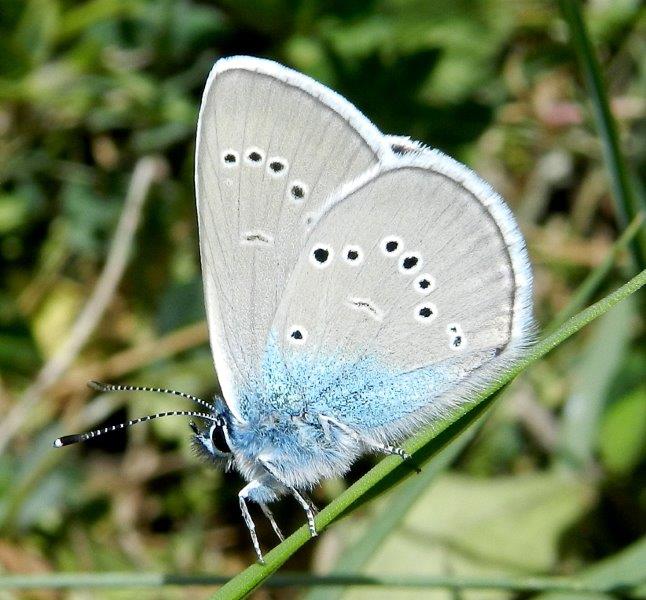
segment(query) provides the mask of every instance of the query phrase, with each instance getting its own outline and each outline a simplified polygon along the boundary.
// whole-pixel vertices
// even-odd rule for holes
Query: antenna
[[[222,420],[211,415],[205,413],[193,411],[171,411],[169,412],[164,412],[133,419],[129,421],[84,433],[64,436],[56,439],[53,445],[58,448],[85,441],[109,433],[126,428],[135,424],[163,417],[174,416],[187,416],[200,418],[218,423]]]
[[[121,391],[148,392],[154,392],[174,395],[191,400],[215,413],[215,407],[210,403],[200,398],[188,393],[168,389],[142,386],[133,386],[127,385],[109,384],[96,381],[89,381],[87,384],[90,388],[100,392],[117,392]]]

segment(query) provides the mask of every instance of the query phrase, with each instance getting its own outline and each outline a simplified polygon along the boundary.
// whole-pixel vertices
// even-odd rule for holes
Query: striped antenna
[[[53,445],[58,448],[85,441],[109,433],[126,428],[132,425],[143,422],[163,417],[174,416],[187,416],[200,418],[218,423],[220,419],[209,414],[193,411],[169,411],[146,416],[118,424],[80,434],[67,435],[56,439]]]
[[[120,385],[116,384],[109,384],[96,381],[89,381],[87,384],[90,388],[100,392],[120,392],[118,391],[151,392],[169,394],[188,399],[214,412],[215,412],[215,407],[210,403],[202,399],[191,394],[169,389],[141,386]]]

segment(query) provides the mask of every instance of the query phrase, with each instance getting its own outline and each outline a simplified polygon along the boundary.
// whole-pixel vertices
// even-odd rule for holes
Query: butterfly
[[[463,403],[522,355],[532,341],[532,275],[525,242],[509,208],[495,191],[471,170],[444,154],[405,137],[384,135],[344,97],[306,76],[269,60],[239,56],[217,60],[205,86],[197,128],[195,178],[203,284],[211,347],[222,395],[211,402],[170,390],[91,383],[97,390],[152,390],[181,395],[202,405],[203,411],[171,411],[56,440],[60,447],[160,416],[198,416],[207,426],[191,424],[196,450],[219,467],[237,470],[248,483],[239,493],[240,508],[260,562],[263,557],[248,504],[257,503],[282,541],[283,536],[268,506],[282,496],[292,495],[304,509],[311,535],[316,536],[315,508],[307,493],[323,479],[344,474],[358,457],[370,452],[410,457],[399,445],[408,436]]]

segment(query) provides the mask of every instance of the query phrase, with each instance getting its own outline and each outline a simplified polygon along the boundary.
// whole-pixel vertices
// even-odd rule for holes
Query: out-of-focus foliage
[[[409,135],[450,153],[475,168],[508,199],[526,235],[535,268],[537,319],[545,325],[562,309],[587,273],[602,261],[619,235],[599,145],[558,8],[548,2],[499,0],[387,0],[318,2],[305,0],[231,0],[219,3],[182,0],[0,0],[0,420],[59,346],[93,288],[102,269],[135,163],[145,155],[160,156],[166,166],[163,179],[152,187],[128,268],[104,318],[69,372],[45,394],[0,459],[0,572],[143,570],[234,572],[254,559],[237,507],[238,478],[214,472],[191,456],[186,424],[179,419],[156,422],[73,449],[52,452],[51,439],[81,419],[86,425],[109,423],[179,405],[175,400],[152,396],[102,396],[93,401],[82,382],[93,377],[171,387],[209,396],[218,390],[202,329],[190,327],[203,319],[192,178],[194,133],[201,90],[214,59],[239,52],[273,58],[314,76],[349,98],[385,132]],[[432,486],[365,568],[398,574],[465,573],[570,574],[615,554],[645,534],[644,463],[646,422],[644,334],[639,299],[613,312],[525,375],[447,474]],[[594,0],[584,12],[599,53],[625,152],[636,173],[645,172],[646,19],[637,0]],[[346,528],[334,528],[294,560],[291,568],[330,570],[348,541]],[[299,508],[286,500],[277,507],[278,517],[288,531],[303,521]],[[315,495],[324,504],[347,484],[329,481]],[[625,255],[603,284],[606,291],[625,278]],[[374,512],[367,507],[353,525],[369,527]],[[271,529],[258,518],[261,541],[273,544]],[[166,344],[171,348],[163,359],[153,350]],[[372,463],[364,460],[351,475],[350,480]],[[417,561],[404,564],[410,551]]]
[[[419,574],[421,564],[426,574],[442,575],[446,573],[480,575],[494,575],[502,573],[547,573],[558,561],[559,539],[563,531],[589,509],[592,498],[591,491],[579,481],[565,478],[553,473],[532,473],[486,479],[465,475],[447,474],[421,496],[400,527],[375,554],[365,571],[376,576],[388,572],[409,575]],[[384,590],[377,594],[371,590],[370,597],[387,599],[392,591]],[[368,598],[368,592],[357,590],[347,598]],[[481,598],[481,592],[465,593],[465,598]],[[436,592],[428,598],[446,598],[446,592]],[[412,591],[400,597],[414,599],[419,592]],[[504,591],[491,597],[505,597]]]

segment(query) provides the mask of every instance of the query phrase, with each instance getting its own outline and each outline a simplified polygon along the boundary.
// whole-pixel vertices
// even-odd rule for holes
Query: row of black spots
[[[266,163],[266,169],[268,174],[275,178],[282,177],[286,175],[289,169],[289,164],[286,158],[277,156],[266,158],[265,152],[260,148],[253,146],[247,148],[243,154],[243,163],[252,167],[260,167]],[[221,163],[226,168],[232,168],[237,167],[240,163],[240,155],[235,149],[225,149],[221,155]]]
[[[449,346],[452,350],[457,351],[463,350],[466,345],[466,339],[460,325],[456,323],[450,323],[447,327],[447,332],[449,336]]]
[[[399,256],[398,267],[399,272],[404,275],[408,274],[412,274],[420,270],[423,264],[422,256],[416,251],[407,252],[403,252],[403,241],[397,236],[391,235],[383,238],[380,245],[383,254],[387,256]],[[435,288],[435,280],[429,273],[424,273],[415,278],[412,284],[413,289],[421,295],[429,295]],[[432,316],[430,315],[421,317],[427,322]],[[425,308],[424,313],[428,312]]]
[[[303,182],[299,180],[294,180],[289,183],[286,189],[288,199],[297,204],[303,203],[307,198],[309,194],[309,187]],[[279,157],[272,157],[267,162],[267,171],[272,177],[276,178],[283,177],[287,172],[289,167],[287,159]],[[247,165],[254,166],[262,166],[265,160],[265,154],[262,149],[255,147],[249,147],[244,154],[244,161]],[[240,161],[239,153],[232,149],[224,151],[221,156],[221,160],[224,167],[229,168],[236,167]]]
[[[254,147],[249,147],[243,154],[243,162],[248,165],[256,167],[262,165],[265,159],[265,154],[262,149]],[[224,167],[229,168],[233,168],[239,166],[240,162],[240,155],[238,151],[233,149],[226,149],[221,154],[221,162]]]
[[[393,235],[383,237],[380,243],[380,249],[385,256],[392,257],[398,257],[398,269],[400,273],[406,275],[413,274],[419,271],[423,265],[423,261],[419,252],[413,251],[404,251],[404,245],[403,241],[399,236]]]
[[[309,259],[311,264],[317,268],[325,268],[330,265],[333,258],[334,252],[330,245],[326,244],[316,244],[311,250]],[[349,265],[356,266],[360,265],[364,259],[364,251],[360,246],[352,244],[345,245],[341,253],[342,260]]]

